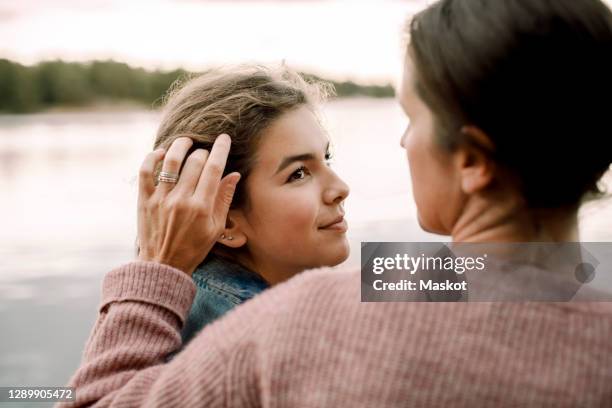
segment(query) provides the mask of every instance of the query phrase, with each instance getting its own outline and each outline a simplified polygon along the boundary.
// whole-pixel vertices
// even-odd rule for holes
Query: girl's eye
[[[332,165],[334,161],[333,160],[333,154],[331,152],[327,152],[325,155],[325,161],[327,166],[331,166]]]
[[[304,179],[308,173],[307,167],[303,166],[302,166],[299,168],[290,175],[287,181],[290,182],[297,180]]]

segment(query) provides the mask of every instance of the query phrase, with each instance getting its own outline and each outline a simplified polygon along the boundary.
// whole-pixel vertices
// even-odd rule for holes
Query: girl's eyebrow
[[[316,155],[312,153],[305,153],[303,154],[293,155],[284,158],[281,162],[274,174],[275,175],[277,174],[294,162],[299,161],[303,161],[314,160],[316,159]],[[328,141],[325,151],[327,152],[329,149],[329,143]]]
[[[287,167],[292,163],[296,161],[304,161],[313,160],[315,159],[315,155],[311,153],[305,153],[307,154],[302,154],[291,156],[284,158],[277,169],[275,173],[275,175]]]

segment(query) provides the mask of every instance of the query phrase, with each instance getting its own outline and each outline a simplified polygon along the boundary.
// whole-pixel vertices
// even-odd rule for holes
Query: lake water
[[[16,116],[0,116],[0,179],[2,226],[0,232],[0,386],[20,385],[63,386],[79,363],[83,346],[95,319],[101,279],[107,271],[131,259],[136,231],[135,215],[138,170],[145,153],[150,151],[159,113],[144,111],[125,112],[57,113]],[[332,102],[325,108],[324,119],[335,144],[335,169],[352,189],[346,205],[349,234],[353,251],[350,262],[359,260],[359,241],[447,241],[445,237],[425,233],[418,227],[405,154],[398,143],[406,121],[394,100],[347,99]],[[612,206],[607,202],[582,208],[580,215],[581,241],[612,241]],[[609,173],[605,179],[612,187],[612,178]]]

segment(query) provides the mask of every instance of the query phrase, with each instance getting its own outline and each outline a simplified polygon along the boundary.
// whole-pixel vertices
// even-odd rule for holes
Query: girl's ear
[[[240,211],[230,209],[227,216],[225,228],[221,236],[217,240],[217,242],[231,248],[238,248],[244,246],[247,242],[247,237],[243,230],[243,225],[245,221]]]

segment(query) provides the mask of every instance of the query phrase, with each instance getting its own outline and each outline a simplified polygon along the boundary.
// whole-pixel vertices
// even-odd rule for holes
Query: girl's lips
[[[348,225],[345,219],[343,217],[341,220],[334,223],[325,227],[319,228],[323,230],[328,230],[342,232],[346,232],[348,229]]]

